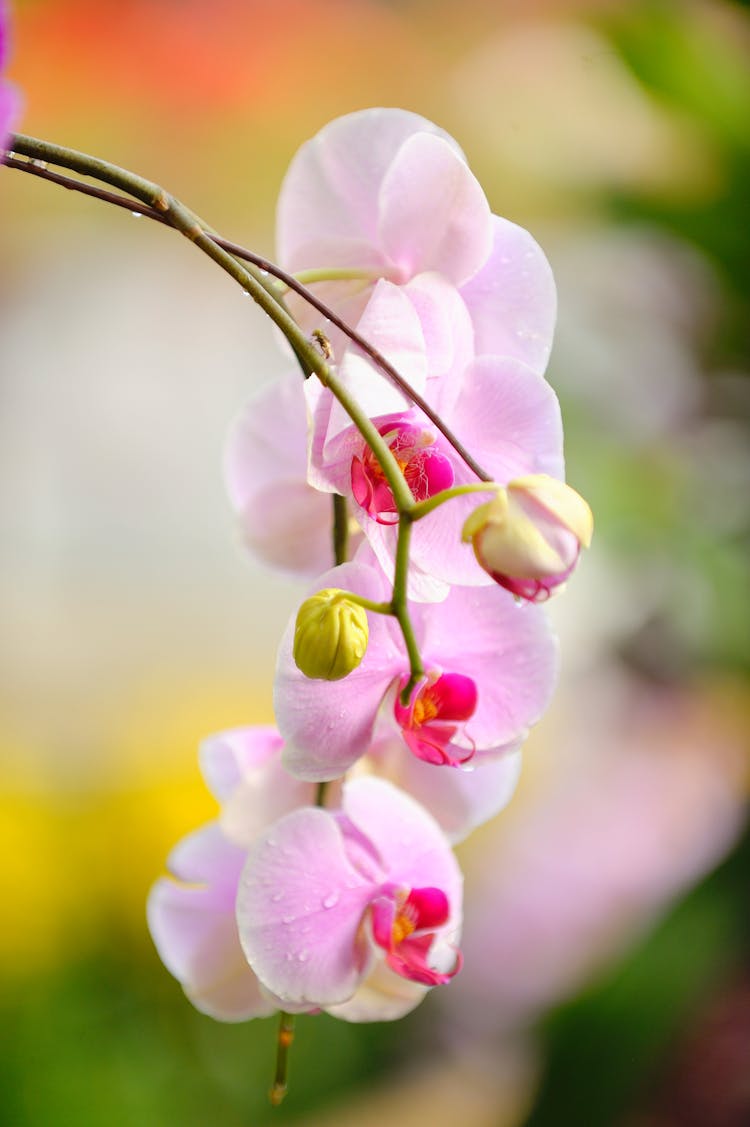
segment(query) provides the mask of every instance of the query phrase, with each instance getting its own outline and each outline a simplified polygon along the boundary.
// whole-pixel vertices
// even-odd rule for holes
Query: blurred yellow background
[[[323,1017],[301,1020],[287,1104],[272,1114],[266,1103],[275,1036],[270,1022],[224,1028],[193,1012],[158,961],[145,929],[144,899],[175,839],[215,813],[197,772],[197,742],[221,728],[270,720],[274,647],[299,590],[244,556],[224,492],[220,465],[227,428],[251,391],[287,368],[269,325],[220,272],[175,233],[8,169],[0,169],[0,391],[0,759],[3,925],[0,929],[2,1024],[9,1041],[0,1061],[0,1122],[11,1127],[186,1124],[365,1123],[393,1115],[401,1123],[740,1127],[750,1112],[742,1080],[750,1054],[746,818],[749,607],[747,584],[750,259],[750,13],[745,5],[704,0],[432,0],[119,0],[30,0],[14,4],[10,77],[24,92],[23,132],[96,154],[163,184],[227,237],[272,257],[275,195],[295,149],[332,117],[370,105],[398,105],[428,116],[458,138],[495,211],[529,228],[547,251],[558,281],[560,319],[549,377],[563,401],[570,482],[591,499],[598,527],[593,551],[553,610],[562,638],[564,675],[554,708],[529,741],[519,796],[461,850],[467,873],[466,971],[403,1024],[359,1029]]]

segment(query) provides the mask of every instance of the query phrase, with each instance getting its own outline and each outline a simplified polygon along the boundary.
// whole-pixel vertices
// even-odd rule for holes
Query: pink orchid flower
[[[226,731],[209,739],[201,746],[201,765],[209,787],[222,804],[221,818],[187,836],[171,852],[167,865],[170,876],[159,879],[152,888],[147,905],[148,924],[158,952],[167,969],[181,982],[186,994],[198,1010],[222,1021],[240,1021],[274,1012],[277,1005],[264,994],[243,953],[237,928],[235,906],[239,877],[246,860],[248,846],[271,823],[295,808],[314,801],[315,788],[290,777],[280,765],[282,739],[271,726]]]
[[[406,110],[378,108],[349,114],[328,124],[296,153],[282,185],[277,214],[278,260],[292,272],[339,270],[339,276],[316,284],[316,293],[352,324],[360,318],[369,299],[372,283],[380,277],[400,286],[425,273],[438,274],[458,290],[472,318],[476,351],[515,357],[542,372],[548,359],[556,309],[555,287],[546,257],[529,234],[513,223],[492,215],[485,197],[455,140],[430,122]],[[320,316],[302,302],[292,301],[294,312],[306,328],[314,328]]]
[[[398,692],[409,672],[399,628],[390,617],[368,612],[370,636],[367,651],[358,668],[338,682],[309,681],[297,668],[292,657],[294,618],[290,623],[280,645],[275,684],[275,707],[279,728],[287,742],[283,755],[286,768],[303,779],[328,780],[343,774],[372,745],[376,732],[401,734],[404,754],[412,753],[425,763],[456,766],[469,762],[477,764],[500,757],[519,743],[547,706],[556,676],[557,648],[542,610],[531,605],[518,606],[509,594],[494,588],[454,588],[442,604],[412,606],[412,621],[426,672],[406,709],[397,701]],[[366,562],[372,558],[363,547],[356,561],[337,567],[319,579],[316,586],[342,588],[374,601],[384,601],[389,595],[384,575]]]
[[[415,1006],[429,987],[447,983],[460,968],[461,958],[455,947],[460,929],[462,876],[449,845],[436,823],[416,802],[383,780],[362,777],[344,785],[340,809],[305,808],[292,812],[261,835],[249,855],[240,882],[236,908],[240,935],[248,962],[280,1007],[291,1011],[324,1008],[351,1021],[400,1017]]]

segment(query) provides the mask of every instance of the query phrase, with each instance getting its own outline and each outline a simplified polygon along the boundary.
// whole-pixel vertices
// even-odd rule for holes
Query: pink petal
[[[364,776],[344,785],[342,808],[351,821],[373,844],[377,850],[384,870],[393,884],[407,889],[433,887],[443,891],[451,908],[451,930],[457,932],[460,924],[462,876],[454,855],[442,831],[431,815],[412,798],[382,779]]]
[[[492,245],[492,223],[490,210],[480,185],[453,147],[442,138],[424,133],[410,137],[402,146],[383,180],[379,199],[380,211],[379,232],[383,247],[390,260],[400,268],[403,281],[423,271],[437,271],[458,286],[477,272],[489,255]]]
[[[263,562],[295,573],[314,574],[331,564],[331,501],[307,484],[307,418],[302,377],[294,374],[277,383],[269,385],[253,396],[231,429],[225,453],[225,476],[230,499],[238,517],[244,541],[250,550]]]
[[[504,484],[513,478],[531,473],[546,473],[559,479],[564,476],[560,408],[554,391],[542,377],[519,361],[490,356],[476,358],[464,374],[461,395],[451,416],[451,424],[477,460],[498,482]]]
[[[498,755],[511,742],[523,737],[527,728],[537,721],[549,703],[557,675],[557,646],[543,611],[532,605],[519,605],[501,589],[494,588],[454,588],[444,603],[421,610],[419,621],[422,654],[427,667],[459,673],[474,679],[478,692],[477,709],[465,726],[465,734],[476,744],[476,763],[488,754]]]
[[[505,219],[493,215],[493,247],[489,258],[478,273],[462,287],[461,294],[470,312],[475,331],[475,348],[477,355],[492,354],[519,359],[539,373],[544,372],[550,352],[556,314],[556,290],[550,266],[542,250],[527,231]]]
[[[221,732],[209,737],[200,744],[199,761],[204,778],[213,795],[220,801],[228,799],[239,784],[247,771],[264,766],[280,754],[283,742],[275,726],[268,725],[238,728]]]
[[[318,808],[306,808],[289,814],[263,834],[250,853],[240,881],[237,912],[241,940],[248,960],[263,984],[281,999],[296,1005],[327,1006],[350,999],[366,971],[371,956],[359,933],[363,916],[372,893],[372,886],[349,862],[337,821],[330,813]]]
[[[327,1012],[338,1018],[352,1022],[368,1022],[397,1020],[415,1008],[423,999],[428,991],[426,987],[396,974],[384,961],[375,961],[368,975],[350,1000],[340,1005],[327,1007]]]
[[[377,742],[368,753],[364,766],[373,773],[389,780],[416,799],[434,817],[449,840],[454,843],[461,841],[476,827],[487,821],[500,811],[512,797],[521,769],[521,756],[512,743],[497,761],[482,763],[480,767],[453,771],[440,771],[410,755],[405,755],[402,740],[392,735]]]
[[[182,885],[171,879],[161,877],[152,888],[147,905],[148,925],[158,952],[167,969],[181,982],[188,997],[200,1011],[223,1021],[239,1021],[271,1013],[273,1008],[263,996],[241,948],[235,916],[236,889],[245,854],[225,840],[216,826],[212,825],[190,836],[177,847],[171,858],[172,866],[188,884]]]
[[[401,146],[414,133],[426,132],[439,135],[455,146],[446,134],[424,118],[403,110],[377,108],[346,115],[330,123],[300,149],[292,161],[281,188],[277,212],[277,244],[279,261],[288,269],[295,271],[311,267],[343,265],[377,266],[385,263],[378,244],[378,201],[382,181]]]

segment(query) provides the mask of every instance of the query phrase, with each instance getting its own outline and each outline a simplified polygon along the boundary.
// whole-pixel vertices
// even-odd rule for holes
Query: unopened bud
[[[367,649],[369,631],[366,610],[347,597],[347,592],[337,589],[324,589],[307,599],[300,607],[296,621],[293,651],[294,659],[298,667],[307,677],[332,681],[341,679],[353,671],[361,662]]]
[[[576,564],[581,548],[589,546],[593,530],[593,518],[588,504],[577,492],[559,480],[542,473],[514,480],[505,487],[498,487],[498,493],[492,500],[478,507],[465,522],[462,535],[464,541],[471,541],[479,564],[494,580],[517,596],[535,602],[543,601],[566,580]]]

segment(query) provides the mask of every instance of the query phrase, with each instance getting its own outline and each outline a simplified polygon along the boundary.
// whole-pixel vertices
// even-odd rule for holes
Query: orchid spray
[[[6,167],[92,196],[179,230],[250,295],[286,338],[293,356],[288,376],[257,394],[230,430],[225,465],[227,488],[248,549],[267,565],[308,578],[309,591],[280,641],[275,678],[276,727],[239,728],[212,736],[201,747],[201,769],[221,808],[218,818],[177,844],[148,899],[148,923],[158,952],[195,1007],[221,1021],[238,1021],[278,1013],[277,1064],[270,1099],[283,1098],[296,1013],[323,1011],[353,1022],[397,1019],[413,1009],[431,988],[446,986],[461,969],[462,876],[451,846],[506,805],[518,777],[521,745],[550,702],[558,656],[542,603],[565,581],[592,532],[587,504],[563,483],[562,429],[556,396],[544,378],[555,317],[555,287],[545,255],[527,231],[493,214],[457,143],[433,123],[402,109],[370,109],[334,120],[298,151],[284,180],[278,204],[278,265],[222,238],[164,189],[104,160],[10,131],[19,108],[15,92],[0,86],[0,125]]]

